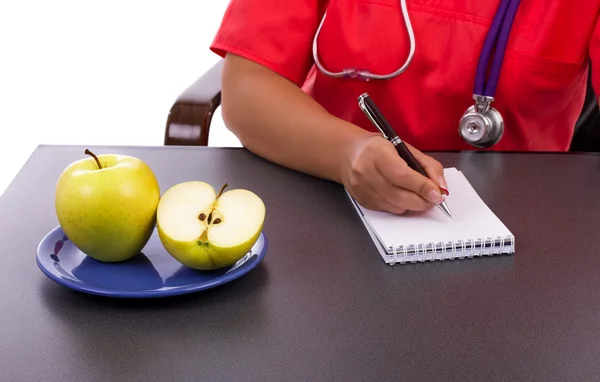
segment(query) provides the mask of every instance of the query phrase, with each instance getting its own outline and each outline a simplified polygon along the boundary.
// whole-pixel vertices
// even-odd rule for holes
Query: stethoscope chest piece
[[[496,144],[502,137],[504,130],[504,123],[501,114],[494,108],[490,104],[493,99],[490,97],[474,96],[476,103],[465,111],[459,123],[459,133],[463,140],[473,146],[480,148],[488,148]]]

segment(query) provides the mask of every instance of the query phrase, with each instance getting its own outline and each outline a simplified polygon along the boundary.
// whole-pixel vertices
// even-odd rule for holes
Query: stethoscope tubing
[[[503,59],[509,36],[516,13],[519,6],[520,0],[502,0],[495,15],[490,29],[488,33],[478,62],[473,92],[474,96],[481,96],[494,98],[498,83]],[[416,44],[414,32],[408,12],[406,0],[399,0],[405,25],[409,39],[410,47],[408,57],[402,66],[394,72],[386,74],[376,74],[365,69],[353,68],[346,68],[339,72],[333,72],[326,69],[320,60],[318,52],[318,38],[326,18],[327,11],[325,11],[314,37],[312,47],[313,58],[316,66],[323,74],[333,78],[357,78],[365,80],[385,80],[394,78],[405,71],[413,60],[416,49]],[[491,56],[494,49],[495,51],[489,77],[486,84],[486,74]]]
[[[404,21],[409,39],[409,45],[410,47],[408,57],[402,66],[397,70],[391,73],[385,74],[376,74],[364,69],[354,68],[348,68],[344,69],[340,72],[332,72],[327,70],[320,61],[318,53],[318,39],[323,25],[326,18],[327,11],[325,11],[314,37],[312,48],[314,61],[317,68],[324,74],[333,78],[357,78],[368,81],[369,80],[385,80],[394,78],[405,71],[412,61],[415,53],[416,46],[415,37],[407,7],[406,0],[400,0],[400,4]]]
[[[474,86],[474,95],[488,97],[493,99],[495,95],[500,75],[500,72],[507,44],[514,19],[521,0],[502,0],[486,38],[478,63]],[[495,47],[494,57],[489,77],[486,84],[486,72],[489,65],[490,57]]]

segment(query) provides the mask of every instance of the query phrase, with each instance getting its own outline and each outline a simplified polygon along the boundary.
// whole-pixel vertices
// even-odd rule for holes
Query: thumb
[[[406,162],[401,159],[391,144],[388,142],[382,148],[379,155],[375,157],[375,164],[383,176],[391,183],[396,186],[412,192],[432,203],[437,204],[441,203],[444,199],[439,186],[440,185],[428,177],[432,175],[425,176],[409,167]],[[435,163],[430,163],[432,174],[438,173],[443,175],[443,169],[435,169]],[[416,160],[420,162],[424,168],[427,164],[420,161],[419,158],[425,156],[417,152],[413,151]]]
[[[434,204],[439,204],[444,200],[444,196],[441,192],[439,186],[429,178],[424,176],[420,173],[406,166],[403,171],[396,184],[397,185],[418,195],[422,198]]]
[[[429,156],[423,153],[417,149],[405,142],[405,143],[417,160],[423,167],[427,174],[429,178],[434,181],[444,195],[449,195],[448,186],[444,176],[444,169],[440,162]]]
[[[434,204],[440,204],[444,200],[444,196],[441,191],[439,185],[432,181],[432,180],[422,176],[421,174],[413,170],[411,170],[415,175],[415,182],[418,176],[421,179],[420,186],[416,192],[423,198]]]
[[[376,163],[376,165],[387,180],[396,186],[412,192],[431,203],[436,204],[441,203],[444,198],[440,190],[439,185],[427,177],[409,167],[405,162],[402,162],[403,165],[398,165],[390,161],[382,160]],[[399,158],[399,157],[396,153],[396,157]]]

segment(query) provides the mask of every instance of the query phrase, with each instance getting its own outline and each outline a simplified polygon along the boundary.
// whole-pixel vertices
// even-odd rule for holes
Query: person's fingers
[[[419,195],[424,199],[434,204],[438,204],[443,200],[443,196],[438,185],[430,179],[413,170],[407,165],[405,161],[400,158],[391,144],[382,147],[381,154],[375,160],[375,165],[387,180],[391,183],[397,186],[413,192]]]
[[[375,186],[368,183],[365,187],[365,193],[369,196],[364,198],[371,207],[366,207],[371,209],[384,212],[388,212],[400,215],[405,213],[408,209],[396,203],[390,202],[380,190]]]
[[[430,179],[437,183],[442,190],[445,195],[449,195],[449,191],[447,183],[444,176],[444,169],[440,162],[429,156],[423,153],[409,144],[405,143],[406,145],[413,154],[417,160],[423,167]]]
[[[359,157],[354,159],[344,183],[358,203],[367,208],[380,211],[385,211],[397,214],[403,214],[406,210],[421,211],[426,210],[441,202],[443,198],[439,185],[427,177],[411,169],[398,154],[392,144],[381,136],[368,141]],[[443,175],[443,168],[434,160],[429,161],[425,158],[424,165],[432,176],[436,174]],[[415,156],[426,157],[421,153],[417,152]]]
[[[350,186],[352,190],[352,195],[357,201],[361,205],[369,209],[389,212],[397,214],[401,214],[405,212],[407,208],[402,205],[406,203],[402,198],[397,198],[400,202],[394,201],[394,197],[390,197],[390,189],[396,187],[389,183],[377,169],[373,161],[361,161],[356,163],[350,181]],[[416,194],[415,198],[420,198]]]
[[[386,201],[386,204],[389,204],[403,211],[407,210],[420,211],[426,210],[432,207],[431,203],[424,199],[419,195],[396,185],[390,182],[378,168],[375,170],[377,176],[373,179],[371,183],[374,189],[377,190],[381,198]]]

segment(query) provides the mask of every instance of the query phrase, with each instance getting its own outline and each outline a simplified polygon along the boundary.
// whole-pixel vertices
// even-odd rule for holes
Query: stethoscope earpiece
[[[467,109],[460,120],[459,127],[459,134],[464,141],[477,148],[488,148],[499,142],[502,137],[504,130],[504,123],[501,114],[489,104],[494,100],[491,97],[475,96],[475,104]]]

